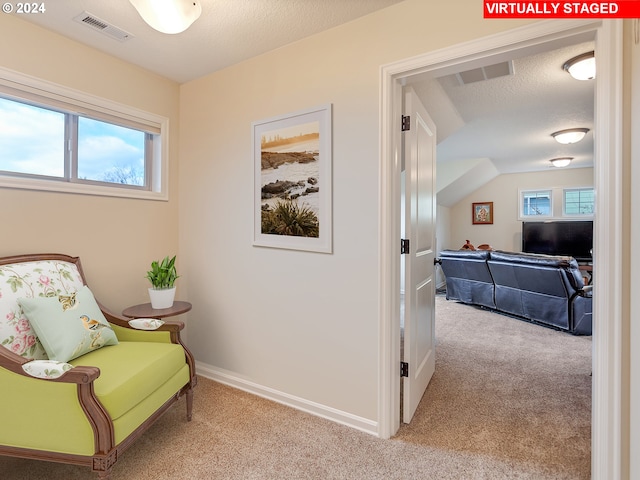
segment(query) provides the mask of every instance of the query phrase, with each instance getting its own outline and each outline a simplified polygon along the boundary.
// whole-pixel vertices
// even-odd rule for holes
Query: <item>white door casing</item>
[[[592,479],[619,479],[623,467],[621,450],[626,447],[622,438],[623,400],[622,357],[622,274],[623,270],[622,185],[623,158],[622,151],[622,20],[552,20],[537,22],[497,34],[381,66],[380,145],[380,211],[379,234],[380,269],[379,279],[380,347],[378,436],[389,439],[400,427],[399,403],[400,391],[399,347],[400,263],[398,253],[401,244],[397,234],[400,228],[398,200],[401,163],[401,137],[396,125],[402,112],[402,85],[412,76],[427,72],[442,72],[472,60],[572,37],[595,38],[598,75],[596,81],[596,110],[594,172],[597,217],[595,222],[594,257],[599,266],[594,275],[594,283],[608,286],[600,290],[594,304],[594,319],[605,318],[606,322],[594,322],[592,442]]]
[[[404,362],[408,364],[407,376],[403,380],[403,422],[410,422],[435,370],[435,277],[434,273],[435,245],[435,180],[436,126],[411,87],[406,87],[404,115],[409,117],[409,130],[404,132],[405,195],[405,236],[409,246],[405,256],[405,290],[404,339]]]

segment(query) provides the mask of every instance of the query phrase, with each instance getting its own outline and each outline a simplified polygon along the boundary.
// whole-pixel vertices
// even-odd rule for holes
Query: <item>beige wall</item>
[[[436,228],[436,252],[451,248],[455,249],[460,247],[460,245],[454,246],[451,240],[451,225],[452,221],[451,214],[451,208],[438,205],[437,208],[436,219],[437,223]],[[442,287],[447,283],[441,269],[437,268],[436,271],[436,287]]]
[[[459,249],[468,238],[474,246],[486,243],[497,249],[511,251],[521,251],[521,239],[522,221],[518,219],[519,197],[519,190],[551,189],[556,188],[561,189],[567,187],[593,187],[593,168],[581,168],[579,169],[556,169],[545,171],[520,174],[507,174],[498,176],[463,199],[450,209],[451,213],[450,220],[451,228],[450,243],[444,248]],[[471,211],[473,202],[494,202],[494,224],[480,225],[472,224]],[[554,209],[556,216],[561,216],[562,209],[561,202],[561,190],[557,190],[560,196],[554,199]]]
[[[31,191],[0,188],[0,223],[4,231],[0,255],[45,252],[57,252],[80,256],[90,285],[99,299],[110,308],[118,312],[128,305],[148,301],[147,282],[143,277],[152,259],[178,252],[178,208],[177,175],[179,88],[177,84],[21,20],[16,16],[0,14],[0,66],[166,117],[170,118],[170,201],[166,202]]]
[[[146,300],[144,273],[150,260],[178,250],[181,295],[195,304],[189,318],[190,342],[199,361],[256,384],[376,422],[378,417],[378,237],[379,81],[381,65],[520,26],[522,21],[482,20],[481,4],[474,0],[446,2],[406,1],[383,11],[181,86],[23,21],[16,16],[0,15],[0,36],[11,41],[0,42],[0,65],[171,118],[170,202],[158,202],[0,189],[0,220],[4,230],[1,255],[45,251],[59,251],[81,256],[91,284],[100,298],[114,310]],[[327,255],[252,247],[253,199],[253,164],[250,150],[252,121],[329,102],[333,104],[334,254]],[[638,444],[638,427],[631,432]]]
[[[241,380],[375,422],[378,418],[379,317],[378,304],[379,137],[380,67],[385,64],[524,24],[518,21],[482,22],[481,5],[474,0],[459,2],[408,1],[181,86],[180,255],[188,273],[188,292],[195,309],[189,317],[189,344],[200,362]],[[333,251],[332,255],[253,247],[253,162],[251,148],[251,122],[327,103],[333,104]],[[455,22],[442,22],[443,18],[455,18]]]

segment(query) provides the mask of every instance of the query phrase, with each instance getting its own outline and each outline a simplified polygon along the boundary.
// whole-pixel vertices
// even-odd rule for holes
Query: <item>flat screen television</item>
[[[593,232],[593,221],[552,221],[550,222],[522,222],[522,251],[528,253],[539,253],[543,254],[572,256],[579,262],[592,262]]]

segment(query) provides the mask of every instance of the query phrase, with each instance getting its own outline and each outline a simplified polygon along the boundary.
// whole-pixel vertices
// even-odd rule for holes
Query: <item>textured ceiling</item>
[[[399,2],[399,0],[201,0],[202,15],[188,30],[176,35],[168,35],[155,31],[144,22],[128,0],[56,0],[46,3],[46,14],[20,16],[22,18],[140,66],[181,83],[185,82],[355,19]],[[129,40],[122,43],[72,19],[84,11],[132,35]]]
[[[513,59],[513,74],[462,85],[455,74],[415,82],[415,88],[432,114],[438,128],[438,162],[452,162],[483,158],[489,158],[500,173],[513,173],[523,171],[540,171],[552,168],[549,159],[561,156],[574,157],[570,168],[593,167],[594,81],[577,81],[562,69],[565,60],[594,49],[593,42],[584,42]],[[554,131],[585,126],[590,129],[583,141],[572,145],[560,145],[550,136]],[[440,97],[444,94],[446,100],[433,101],[430,97]],[[431,103],[439,108],[430,109]]]
[[[593,42],[582,43],[547,46],[532,52],[514,52],[510,58],[483,59],[484,65],[458,66],[456,71],[441,72],[439,78],[415,78],[411,82],[438,125],[438,163],[463,163],[476,159],[489,159],[500,174],[550,169],[550,158],[558,156],[576,157],[570,168],[593,167],[594,81],[577,82],[562,70],[563,63],[569,58],[593,49]],[[66,0],[47,2],[47,14],[20,17],[181,83],[194,79],[400,2],[394,0],[201,0],[203,15],[185,32],[175,35],[162,34],[150,28],[140,17],[128,0]],[[513,75],[462,85],[454,73],[485,66],[512,60]],[[128,41],[120,42],[74,20],[83,11],[133,35]],[[549,134],[555,131],[573,127],[586,127],[592,129],[580,144],[566,146],[558,145]]]

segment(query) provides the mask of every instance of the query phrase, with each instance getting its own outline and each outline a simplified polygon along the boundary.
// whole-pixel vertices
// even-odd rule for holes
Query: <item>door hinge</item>
[[[408,377],[409,375],[409,364],[406,362],[401,362],[401,364],[400,373],[401,377]]]
[[[403,114],[401,124],[401,131],[409,131],[410,129],[410,120],[411,120],[410,116],[404,116]]]
[[[409,254],[410,252],[410,243],[409,239],[401,239],[401,254]]]

